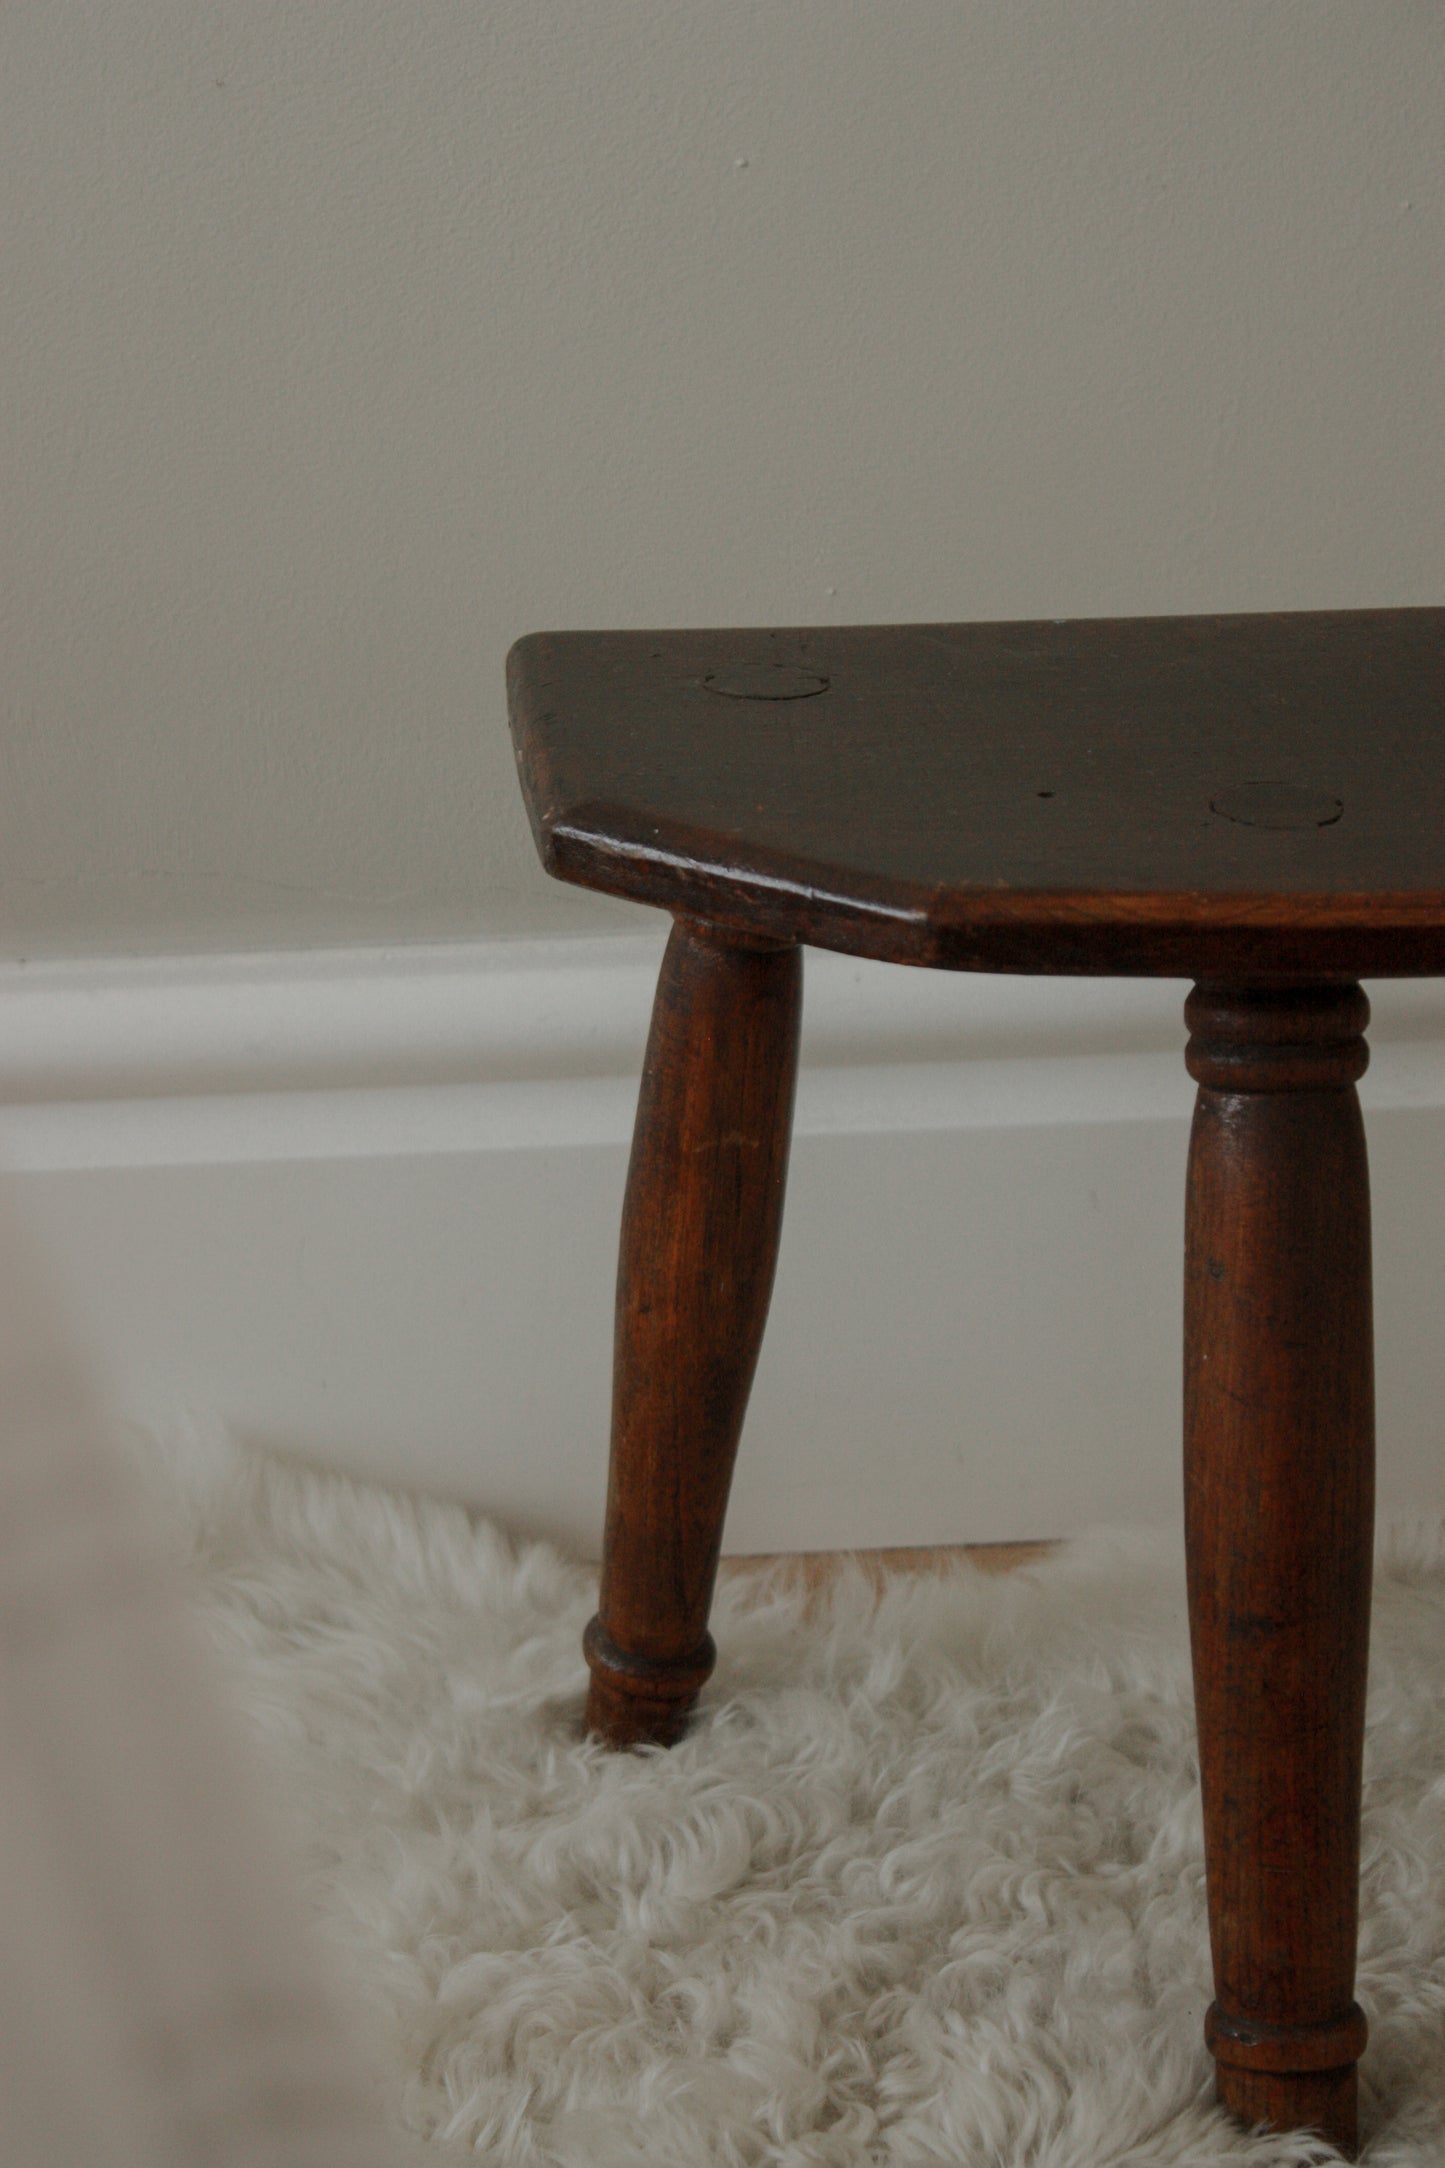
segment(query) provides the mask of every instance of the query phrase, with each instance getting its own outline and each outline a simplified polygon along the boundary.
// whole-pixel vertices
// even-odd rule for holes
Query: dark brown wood
[[[671,934],[657,989],[626,1193],[618,1278],[612,1448],[599,1611],[584,1640],[592,1677],[586,1717],[590,1728],[615,1746],[671,1742],[678,1736],[715,1657],[707,1626],[733,1464],[767,1313],[780,1233],[796,1071],[802,964],[797,947],[741,947],[702,924],[680,921]]]
[[[525,792],[543,861],[558,877],[739,928],[894,961],[959,969],[1296,977],[1445,973],[1445,610],[1400,610],[973,625],[538,634],[518,642],[508,661],[511,714]]]
[[[1368,1183],[1355,1081],[1365,1065],[1362,977],[1445,973],[1445,609],[1015,624],[542,634],[519,641],[508,660],[509,705],[524,792],[542,860],[558,876],[678,914],[659,991],[629,1183],[620,1275],[613,1456],[600,1615],[588,1632],[591,1723],[615,1744],[675,1738],[713,1658],[706,1626],[731,1467],[766,1311],[778,1235],[797,1034],[798,943],[937,968],[1191,976],[1189,1065],[1200,1086],[1190,1153],[1186,1255],[1186,1470],[1188,1558],[1216,1997],[1207,2027],[1222,2099],[1246,2121],[1313,2126],[1350,2149],[1364,2020],[1353,1999],[1373,1461]]]
[[[1354,2000],[1360,1803],[1373,1520],[1373,1392],[1369,1204],[1365,1144],[1355,1081],[1365,1068],[1368,1007],[1359,986],[1197,987],[1188,1000],[1189,1068],[1200,1085],[1190,1147],[1186,1220],[1185,1391],[1186,1541],[1216,1999],[1206,2027],[1222,2100],[1243,2121],[1316,2128],[1347,2153],[1356,2145],[1356,2065],[1366,2024]]]

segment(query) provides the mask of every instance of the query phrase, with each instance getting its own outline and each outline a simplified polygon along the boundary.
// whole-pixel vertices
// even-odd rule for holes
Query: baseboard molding
[[[661,940],[652,935],[618,939],[513,941],[386,950],[0,965],[0,1162],[21,1171],[596,1146],[628,1139]],[[901,970],[813,950],[807,957],[800,1136],[1153,1120],[1180,1114],[1191,1098],[1180,1060],[1184,982],[967,976]],[[1368,1103],[1378,1107],[1445,1105],[1445,986],[1429,981],[1375,987]]]
[[[63,1297],[126,1412],[143,1421],[224,1421],[293,1451],[467,1496],[518,1526],[593,1546],[601,1506],[613,1246],[660,934],[632,938],[0,967],[0,1150],[53,1261]],[[804,1055],[783,1261],[737,1486],[729,1547],[755,1551],[1022,1540],[1101,1520],[1155,1520],[1176,1510],[1180,1181],[1192,1090],[1182,1068],[1182,982],[951,977],[808,953]],[[1382,1415],[1404,1439],[1382,1463],[1382,1495],[1402,1511],[1445,1507],[1440,1427],[1445,1141],[1445,987],[1375,984],[1372,1068],[1363,1087],[1375,1164]]]

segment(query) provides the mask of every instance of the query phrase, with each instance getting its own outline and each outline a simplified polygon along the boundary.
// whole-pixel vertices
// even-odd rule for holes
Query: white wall
[[[634,913],[548,884],[534,866],[506,745],[501,662],[513,636],[544,625],[854,621],[1438,601],[1445,533],[1440,125],[1445,16],[1407,0],[426,0],[11,0],[0,14],[0,215],[4,228],[0,697],[0,953],[76,955],[394,941],[636,925]]]
[[[0,1143],[118,1403],[143,1420],[215,1416],[293,1450],[442,1487],[587,1547],[600,1526],[614,1235],[658,919],[545,881],[533,860],[505,731],[502,658],[515,635],[541,626],[898,620],[1439,602],[1445,537],[1441,140],[1445,15],[1406,0],[475,0],[11,0],[0,13],[0,615]],[[1024,1536],[1177,1510],[1179,1213],[1187,1110],[1178,987],[945,981],[810,958],[806,1066],[784,1252],[728,1539],[735,1548]],[[1387,1510],[1445,1509],[1445,1011],[1385,989],[1368,1094],[1376,1188],[1383,1494]]]
[[[616,1230],[658,942],[645,936],[310,955],[0,968],[0,1152],[117,1407],[163,1429],[216,1419],[293,1454],[462,1496],[507,1522],[594,1552],[601,1532]],[[999,1540],[1178,1518],[1184,1161],[1193,1091],[1184,1070],[1181,983],[952,977],[808,953],[797,1130],[778,1279],[726,1533],[732,1550]],[[1374,986],[1373,1061],[1363,1085],[1374,1185],[1382,1515],[1445,1514],[1445,986]]]

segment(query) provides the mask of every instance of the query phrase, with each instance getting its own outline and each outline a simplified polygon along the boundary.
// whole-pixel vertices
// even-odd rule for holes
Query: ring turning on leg
[[[1356,2066],[1367,2028],[1353,1997],[1358,1900],[1360,1800],[1373,1525],[1373,1392],[1368,1175],[1356,1080],[1366,1067],[1367,1000],[1355,983],[1196,987],[1186,1007],[1189,1069],[1199,1085],[1189,1156],[1185,1281],[1185,1460],[1187,1561],[1216,2000],[1206,2026],[1221,2101],[1245,2122],[1316,2129],[1348,2153],[1356,2144]]]
[[[588,1726],[613,1746],[674,1743],[715,1658],[707,1627],[732,1468],[767,1314],[779,1240],[796,1071],[801,1001],[800,950],[679,919],[671,935],[657,989],[624,1206],[617,1295],[612,1444],[600,1603],[583,1643],[593,1677],[586,1711]]]

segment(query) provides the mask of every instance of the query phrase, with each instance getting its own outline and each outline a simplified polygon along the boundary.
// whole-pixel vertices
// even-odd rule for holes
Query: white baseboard
[[[0,1146],[83,1337],[124,1410],[139,1421],[215,1420],[324,1461],[465,1496],[513,1525],[595,1551],[605,1471],[610,1313],[617,1218],[660,935],[203,960],[0,966]],[[1177,1515],[1181,1178],[1192,1091],[1181,1064],[1183,982],[956,977],[808,953],[803,1066],[783,1256],[729,1520],[731,1550],[1003,1539]],[[1445,986],[1375,984],[1372,1068],[1364,1083],[1374,1169],[1382,1501],[1385,1512],[1445,1513],[1445,1335]]]

